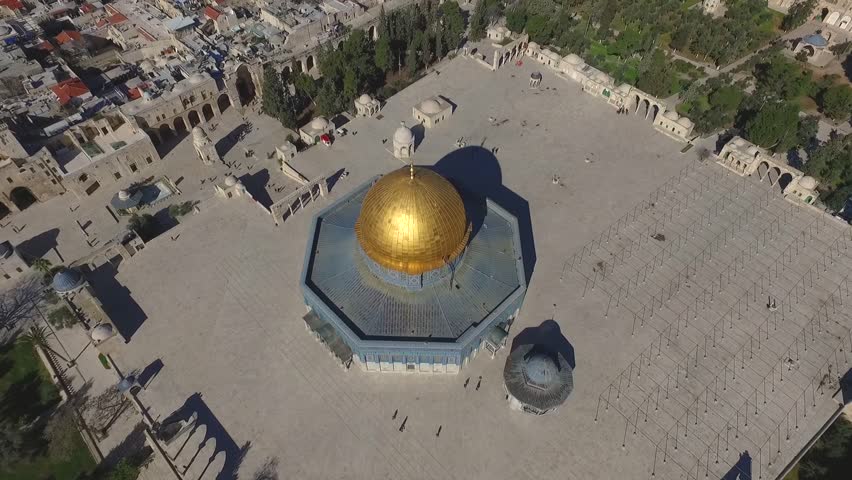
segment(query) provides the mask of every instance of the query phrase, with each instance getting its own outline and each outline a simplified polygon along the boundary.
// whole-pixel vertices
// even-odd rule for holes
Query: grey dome
[[[101,323],[93,328],[90,333],[90,336],[92,340],[99,343],[104,341],[110,338],[115,335],[115,330],[111,324],[107,323]]]
[[[52,282],[52,286],[57,293],[68,293],[79,289],[86,282],[83,276],[79,271],[68,268],[63,268],[54,275]]]
[[[533,407],[541,412],[550,410],[562,404],[570,394],[573,389],[573,375],[571,367],[563,356],[556,352],[550,351],[539,345],[530,344],[520,346],[511,352],[507,359],[504,371],[504,380],[507,390],[512,396],[523,404]]]

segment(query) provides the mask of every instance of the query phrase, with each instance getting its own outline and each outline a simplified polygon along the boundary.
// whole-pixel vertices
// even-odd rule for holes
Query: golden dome
[[[413,275],[419,274],[442,267],[460,255],[467,243],[471,229],[466,217],[462,199],[450,182],[431,170],[417,167],[405,167],[387,174],[374,184],[367,193],[355,228],[358,241],[365,253],[374,261],[383,267]]]

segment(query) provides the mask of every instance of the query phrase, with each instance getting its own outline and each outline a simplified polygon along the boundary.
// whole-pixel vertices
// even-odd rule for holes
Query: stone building
[[[565,358],[557,352],[549,349],[542,345],[530,344],[518,346],[509,354],[504,369],[504,385],[511,409],[539,415],[555,411],[567,398],[573,389],[573,371]]]
[[[362,117],[371,117],[376,115],[380,111],[381,103],[366,93],[363,94],[354,101],[356,111],[356,115]]]
[[[192,131],[194,148],[197,155],[204,165],[211,165],[215,162],[222,161],[216,149],[215,145],[201,126],[195,126]]]
[[[831,48],[834,44],[831,32],[825,32],[821,34],[814,33],[797,40],[792,45],[792,53],[797,56],[798,54],[803,53],[807,62],[819,67],[824,67],[834,59],[834,55],[831,51]]]
[[[331,135],[334,130],[334,125],[322,116],[320,116],[315,118],[309,123],[299,129],[300,138],[306,145],[313,145],[320,142],[322,135]]]
[[[69,129],[48,145],[53,154],[53,171],[62,177],[63,186],[79,197],[84,197],[92,194],[102,186],[139,174],[159,160],[160,156],[148,135],[141,129],[129,122],[117,111],[110,111],[96,116]]]
[[[0,201],[0,220],[10,213],[23,210],[37,202],[43,202],[66,191],[61,181],[61,177],[53,171],[54,161],[47,148],[42,148],[34,154],[18,158],[9,157],[0,152],[0,193],[3,197]]]
[[[395,157],[401,159],[407,159],[413,156],[415,147],[415,138],[413,133],[403,122],[398,129],[394,132],[393,139],[393,152]]]
[[[302,275],[301,286],[308,312],[304,317],[306,326],[346,368],[353,363],[370,372],[427,373],[457,373],[489,342],[500,346],[505,335],[492,335],[497,328],[503,331],[518,315],[527,289],[517,219],[488,198],[463,198],[451,183],[433,170],[410,165],[368,181],[317,214],[311,228]],[[467,212],[465,200],[479,203],[484,207]]]
[[[208,73],[197,73],[164,89],[151,88],[143,91],[141,97],[122,106],[120,110],[150,136],[155,145],[171,141],[178,137],[186,135],[196,126],[210,121],[231,105],[231,100],[227,93],[220,93],[216,81]]]
[[[808,176],[765,150],[740,137],[735,136],[724,145],[717,157],[717,162],[723,166],[742,176],[750,176],[755,175],[762,181],[767,180],[770,185],[779,188],[786,199],[810,205],[814,204],[819,194],[817,190],[818,182],[812,177]]]
[[[623,110],[651,121],[656,129],[676,140],[688,141],[692,138],[693,122],[687,118],[679,116],[676,112],[668,110],[663,101],[628,84],[617,85],[609,75],[585,63],[582,58],[574,54],[569,54],[562,57],[547,49],[543,49],[534,42],[529,42],[526,51],[527,56],[553,69],[559,77],[570,79],[580,84],[584,92],[604,100],[615,109]]]
[[[491,26],[486,31],[486,39],[473,45],[465,48],[464,53],[494,71],[515,61],[524,55],[530,37],[525,33],[517,34],[512,32],[504,26]]]
[[[29,271],[29,266],[19,251],[8,241],[4,241],[0,243],[0,274],[3,280],[12,280],[20,277]]]
[[[417,105],[413,107],[412,115],[417,121],[427,128],[433,128],[450,117],[453,113],[453,105],[441,96],[433,96],[421,102]]]

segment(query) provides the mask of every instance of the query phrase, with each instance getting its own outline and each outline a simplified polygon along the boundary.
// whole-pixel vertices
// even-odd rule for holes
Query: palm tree
[[[52,266],[52,262],[45,258],[36,258],[32,264],[32,268],[46,275],[50,270]]]
[[[40,325],[33,325],[21,338],[22,341],[29,344],[34,347],[39,347],[46,351],[50,352],[67,362],[68,360],[61,354],[52,349],[50,346],[48,338],[52,333],[48,332],[48,329]]]

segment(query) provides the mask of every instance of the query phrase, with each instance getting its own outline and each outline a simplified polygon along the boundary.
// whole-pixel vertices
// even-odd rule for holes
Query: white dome
[[[628,84],[624,83],[617,87],[617,90],[622,93],[629,93],[631,86]]]
[[[403,145],[412,144],[414,141],[414,136],[412,132],[409,128],[402,124],[395,132],[393,138],[394,143]]]
[[[739,137],[737,137],[733,140],[733,144],[736,146],[743,146],[747,143],[746,142],[743,138]]]
[[[577,65],[581,63],[582,63],[582,59],[577,55],[572,53],[567,55],[566,55],[563,60],[568,63],[572,65]]]
[[[799,181],[799,185],[804,189],[813,190],[817,187],[817,181],[813,177],[809,176],[803,176]]]
[[[130,197],[130,195],[128,191],[126,190],[120,190],[118,193],[118,198],[121,200],[125,201],[129,199]]]
[[[438,113],[443,109],[440,105],[436,100],[432,99],[427,99],[420,104],[420,110],[425,113],[432,114]]]
[[[528,47],[530,48],[537,49],[540,47],[538,43],[532,41],[528,43]]]
[[[314,130],[326,130],[328,127],[328,121],[322,116],[314,118],[310,124],[310,128]]]
[[[155,66],[152,62],[148,60],[143,60],[139,65],[140,68],[144,71],[149,72],[153,70],[154,70]]]
[[[751,155],[757,155],[760,151],[758,147],[756,146],[752,146],[747,149],[747,153]]]
[[[363,105],[369,104],[372,100],[372,98],[367,93],[363,94],[358,98],[358,102]]]
[[[230,175],[226,176],[224,181],[226,186],[228,187],[232,187],[238,183],[238,182],[237,178],[233,175]]]
[[[693,126],[693,123],[689,118],[685,117],[681,117],[677,122],[682,126],[686,128],[689,128]]]
[[[667,111],[662,115],[666,118],[673,121],[677,121],[678,119],[678,114],[673,111]]]
[[[205,131],[199,126],[197,126],[192,129],[193,140],[194,144],[198,145],[202,145],[210,142],[209,138]]]
[[[90,332],[91,339],[95,342],[102,342],[110,338],[115,335],[115,331],[112,325],[108,323],[101,323],[93,328]]]

